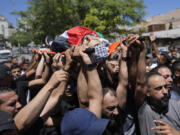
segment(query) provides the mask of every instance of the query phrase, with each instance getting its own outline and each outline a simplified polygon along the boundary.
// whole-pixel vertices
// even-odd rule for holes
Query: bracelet
[[[121,57],[121,60],[126,61],[128,61],[128,57]]]
[[[96,63],[91,63],[93,64],[86,64],[85,66],[88,71],[91,71],[96,68],[97,64],[96,66]]]

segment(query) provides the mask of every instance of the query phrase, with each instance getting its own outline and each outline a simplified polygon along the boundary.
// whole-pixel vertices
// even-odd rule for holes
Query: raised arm
[[[93,112],[97,117],[101,117],[102,103],[102,98],[103,100],[102,93],[102,88],[98,73],[97,74],[96,65],[92,64],[92,63],[89,57],[86,53],[82,52],[84,51],[81,47],[80,52],[80,54],[82,58],[85,65],[86,65],[86,69],[88,84],[88,90],[89,106],[89,111]]]
[[[39,62],[40,57],[38,53],[37,49],[34,49],[33,53],[34,53],[32,57],[32,59],[29,65],[27,70],[25,71],[27,72],[36,67],[37,67],[37,66]]]
[[[144,101],[146,92],[146,71],[145,56],[145,45],[146,44],[142,43],[140,45],[140,53],[137,68],[138,66],[137,71],[136,85],[135,90],[135,100],[137,105],[139,105]]]
[[[155,54],[159,61],[161,58],[160,53],[157,46],[156,41],[155,43],[156,38],[153,33],[150,33],[150,34],[149,38],[152,44],[153,48],[155,52]]]
[[[84,70],[82,66],[81,69],[79,73],[77,82],[78,96],[79,104],[81,108],[87,108],[89,103],[88,97],[87,93],[88,95],[88,90],[87,81],[84,74],[86,74],[82,71]]]
[[[41,56],[41,59],[38,65],[36,70],[35,79],[38,79],[42,77],[42,74],[44,69],[44,65],[45,61],[43,56]]]
[[[118,80],[119,80],[118,85],[116,91],[117,96],[120,108],[123,109],[125,108],[127,95],[128,78],[127,62],[127,48],[128,50],[127,46],[125,46],[122,42],[121,40],[121,49],[120,53],[121,55],[120,64],[120,68]]]
[[[41,85],[46,83],[48,79],[50,71],[50,65],[51,67],[50,61],[50,57],[46,54],[48,53],[44,53],[45,61],[45,67],[44,71],[42,75],[42,78],[33,80],[29,82],[28,87],[31,87],[37,85]]]
[[[126,41],[125,43],[129,46],[128,49],[128,62],[127,60],[128,64],[127,62],[128,66],[128,77],[129,87],[133,90],[135,89],[136,81],[135,81],[137,77],[137,60],[139,56],[137,50],[138,49],[134,46],[130,44],[133,44],[135,42],[138,37],[139,36],[134,35],[130,35],[126,38],[125,42]]]
[[[58,106],[61,102],[61,100],[67,85],[68,75],[69,77],[68,73],[62,70],[61,69],[62,74],[61,72],[61,76],[58,77],[62,78],[63,81],[61,81],[57,88],[53,90],[53,91],[50,96],[41,114],[40,113],[40,117],[44,118],[45,119],[50,116],[53,111],[54,113],[55,108],[58,107]]]
[[[60,82],[67,79],[65,75],[63,79],[61,76],[62,76],[62,72],[60,71],[56,71],[52,76],[50,80],[48,82],[39,92],[33,99],[33,100],[18,112],[14,119],[14,120],[19,131],[21,132],[25,130],[33,124],[39,117],[39,116],[43,109],[52,91],[56,88],[59,83]]]
[[[52,112],[53,112],[57,105],[59,105],[61,101],[63,95],[66,88],[68,79],[69,75],[69,73],[67,71],[69,71],[71,66],[72,61],[71,57],[71,53],[70,51],[72,50],[68,49],[70,50],[67,50],[65,54],[66,58],[66,63],[63,70],[62,68],[61,70],[63,79],[65,76],[67,79],[67,80],[63,80],[59,85],[51,94],[50,98],[49,98],[47,103],[44,108],[40,116],[41,117],[47,118],[51,113]],[[66,71],[64,71],[65,69]]]

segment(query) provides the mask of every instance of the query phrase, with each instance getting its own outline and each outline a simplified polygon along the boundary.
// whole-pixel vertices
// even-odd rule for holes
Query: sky
[[[163,14],[176,9],[180,8],[180,0],[144,0],[144,3],[146,7],[145,11],[147,12],[147,13],[144,18],[149,18],[147,17],[155,16],[161,14]],[[24,4],[29,0],[0,0],[0,15],[2,15],[6,17],[9,21],[11,23],[12,23],[14,27],[17,24],[16,19],[19,16],[15,16],[9,13],[11,12],[17,10],[15,11],[26,10],[27,8],[27,4]]]

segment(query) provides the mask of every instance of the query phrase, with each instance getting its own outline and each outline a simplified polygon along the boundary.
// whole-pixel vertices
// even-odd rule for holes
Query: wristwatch
[[[96,63],[91,63],[93,64],[86,64],[85,66],[88,71],[91,71],[96,68],[97,64],[96,66]]]
[[[128,60],[128,57],[121,57],[121,60],[126,61]]]

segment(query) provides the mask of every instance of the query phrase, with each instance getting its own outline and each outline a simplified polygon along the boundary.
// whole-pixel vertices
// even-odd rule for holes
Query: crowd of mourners
[[[45,42],[49,49],[45,51],[41,51],[37,49],[32,49],[33,56],[31,60],[24,59],[19,63],[17,57],[9,57],[7,61],[0,66],[0,134],[3,135],[180,135],[180,60],[179,62],[180,55],[176,47],[171,45],[168,52],[160,53],[156,43],[156,38],[152,33],[149,37],[150,44],[152,48],[152,53],[148,53],[146,43],[136,34],[130,34],[125,37],[124,36],[119,39],[119,42],[111,43],[92,32],[75,38],[69,37],[73,42],[79,41],[77,45],[71,45],[67,48],[61,44],[62,37],[55,40]],[[66,51],[57,51],[58,46]]]

